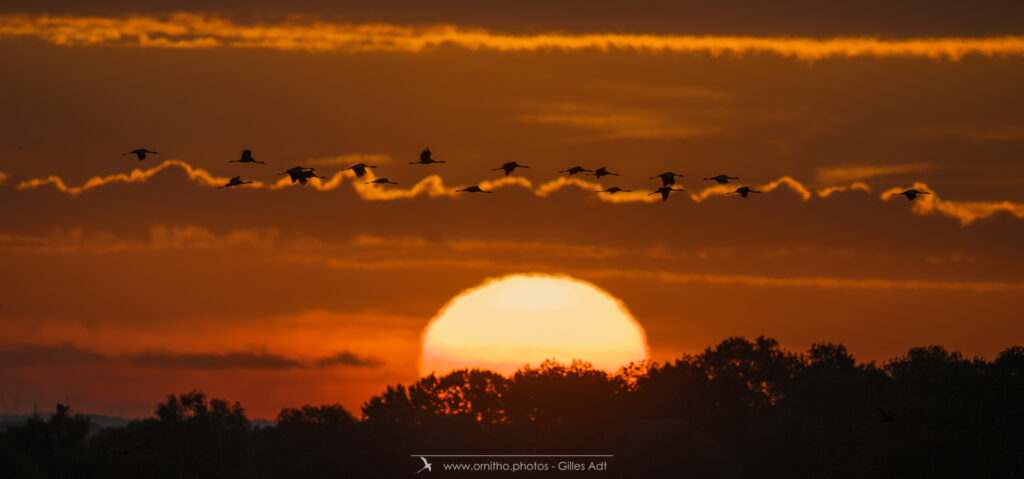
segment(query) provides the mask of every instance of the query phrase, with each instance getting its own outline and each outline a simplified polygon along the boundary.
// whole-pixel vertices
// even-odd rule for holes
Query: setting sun
[[[555,276],[535,274],[517,274],[491,280],[465,291],[449,302],[429,324],[424,332],[420,374],[443,373],[460,368],[488,368],[506,375],[527,364],[535,366],[547,359],[566,363],[576,359],[588,361],[596,368],[613,371],[630,362],[647,359],[648,351],[644,331],[620,301],[592,284],[566,276]]]

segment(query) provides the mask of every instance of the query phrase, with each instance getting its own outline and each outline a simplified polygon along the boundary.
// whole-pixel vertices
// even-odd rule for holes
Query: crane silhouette
[[[670,186],[664,186],[649,194],[648,196],[660,193],[662,198],[663,203],[667,200],[671,192],[676,191],[686,191],[682,188],[678,189],[673,188]]]
[[[503,170],[506,177],[513,172],[517,168],[531,168],[525,165],[521,165],[514,161],[504,163],[501,167],[490,170],[495,171]]]
[[[352,170],[356,174],[357,178],[362,178],[366,173],[366,168],[376,168],[376,166],[368,165],[361,163],[356,164],[344,169],[348,170]]]
[[[293,183],[298,182],[303,185],[307,184],[307,179],[316,177],[317,178],[325,179],[325,177],[317,175],[315,172],[315,168],[309,168],[297,166],[278,174],[279,175],[288,175]]]
[[[455,190],[456,192],[479,193],[486,193],[490,194],[494,192],[490,191],[482,190],[479,186],[475,185],[462,189],[460,190]]]
[[[906,196],[908,201],[912,201],[916,199],[920,195],[930,194],[930,192],[913,189],[909,189],[900,193],[896,193],[890,196],[892,197],[901,196]]]
[[[396,185],[399,183],[392,182],[387,178],[381,178],[368,182],[364,183],[367,184],[387,184]]]
[[[725,184],[729,183],[729,180],[739,180],[739,177],[733,177],[723,174],[721,174],[716,176],[703,178],[705,180],[713,180],[720,184]]]
[[[255,160],[252,154],[252,150],[246,149],[242,151],[240,159],[236,160],[231,160],[228,162],[250,163],[254,163],[265,164],[265,162]]]
[[[620,192],[632,192],[632,190],[627,189],[623,189],[619,187],[615,186],[608,188],[604,190],[599,190],[596,192],[601,193],[605,193],[614,194]]]
[[[760,191],[753,190],[747,186],[742,186],[729,194],[739,194],[742,198],[747,198],[750,193],[763,193]]]
[[[227,183],[222,186],[218,187],[218,189],[225,188],[230,188],[230,187],[253,183],[252,181],[241,181],[240,176],[235,176],[230,179],[228,183]]]
[[[597,169],[594,173],[587,175],[590,176],[596,176],[598,179],[604,176],[612,175],[613,176],[621,176],[616,173],[609,172],[606,167],[602,167]]]
[[[652,179],[659,178],[663,181],[663,186],[670,186],[675,184],[675,177],[684,177],[684,174],[676,174],[672,172],[666,172],[649,178]]]
[[[410,164],[424,164],[445,163],[444,159],[439,161],[432,158],[432,154],[429,147],[423,150],[420,155],[419,161],[415,162],[410,162]]]
[[[566,173],[571,176],[577,174],[585,172],[593,172],[593,170],[586,169],[580,166],[575,166],[565,170],[559,171],[559,173]]]
[[[144,148],[139,148],[141,149],[136,149],[126,153],[122,153],[122,156],[132,155],[136,155],[138,160],[141,161],[145,159],[148,154],[158,154],[158,152],[149,150]]]

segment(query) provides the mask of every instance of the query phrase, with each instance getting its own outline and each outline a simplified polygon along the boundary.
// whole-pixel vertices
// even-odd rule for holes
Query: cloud
[[[0,234],[0,250],[10,252],[24,252],[48,254],[69,254],[83,252],[101,254],[110,254],[131,251],[157,251],[175,249],[219,249],[230,247],[246,246],[260,248],[266,248],[275,244],[279,235],[278,230],[236,230],[223,235],[217,235],[202,227],[191,225],[172,227],[154,225],[149,230],[148,238],[138,239],[118,237],[102,232],[88,232],[82,228],[75,228],[65,231],[59,230],[50,235],[42,236]]]
[[[913,203],[912,211],[917,214],[924,215],[939,214],[959,219],[961,224],[965,226],[979,219],[987,218],[1001,212],[1009,213],[1019,219],[1024,219],[1024,204],[1007,201],[997,202],[986,202],[968,201],[964,202],[944,200],[924,183],[915,182],[911,188],[931,193],[919,196]],[[893,195],[897,194],[909,188],[898,187],[885,190],[880,194],[880,198],[887,201],[893,199]]]
[[[779,277],[756,275],[677,273],[644,269],[563,267],[557,268],[563,273],[588,279],[607,278],[654,281],[665,283],[698,283],[728,285],[734,284],[763,287],[881,290],[965,291],[974,292],[1024,292],[1024,282],[980,281],[948,281],[863,278],[807,277]],[[450,258],[435,258],[367,260],[363,258],[334,257],[322,255],[297,254],[281,256],[282,260],[304,264],[313,264],[331,268],[347,270],[407,270],[412,268],[438,270],[447,270],[455,268],[529,272],[541,272],[550,270],[550,265],[539,262],[515,262],[486,259]]]
[[[533,192],[540,197],[545,197],[566,187],[574,187],[586,192],[595,194],[601,201],[611,203],[628,203],[639,202],[654,203],[660,201],[659,197],[650,196],[648,191],[642,190],[614,193],[616,194],[602,193],[598,193],[599,191],[607,188],[607,186],[597,182],[582,179],[578,177],[570,177],[562,176],[539,185]]]
[[[195,369],[204,370],[233,369],[289,369],[302,367],[302,363],[296,360],[277,355],[264,352],[258,353],[240,352],[218,353],[184,353],[162,352],[144,352],[136,355],[131,359],[134,364],[147,367]]]
[[[42,186],[51,185],[59,191],[75,196],[85,191],[112,183],[139,183],[144,182],[164,170],[171,167],[177,167],[185,171],[190,180],[206,186],[216,187],[222,185],[228,181],[229,177],[217,177],[210,174],[207,170],[193,167],[184,161],[173,159],[164,161],[158,165],[144,170],[134,169],[130,172],[104,176],[97,176],[90,179],[80,186],[68,187],[61,177],[53,175],[46,177],[27,180],[20,183],[17,188],[21,190],[34,189]],[[254,184],[244,186],[253,186],[258,184]]]
[[[214,176],[203,169],[193,167],[182,160],[166,160],[157,167],[101,177],[93,177],[80,186],[68,187],[59,176],[22,181],[17,190],[33,189],[50,184],[59,191],[75,196],[90,189],[113,183],[143,182],[167,168],[178,167],[186,172],[192,182],[209,187],[215,187],[228,179]],[[517,187],[529,190],[538,197],[545,197],[565,187],[574,187],[593,194],[601,201],[611,203],[661,203],[660,197],[650,195],[651,191],[640,190],[613,194],[596,192],[607,187],[600,182],[562,176],[535,186],[529,179],[517,175],[478,182],[479,186],[486,190]],[[915,214],[928,215],[936,212],[959,219],[964,226],[1002,211],[1008,212],[1018,218],[1024,219],[1024,205],[1007,201],[997,202],[947,201],[933,194],[917,199],[912,210]],[[423,195],[431,197],[461,197],[466,195],[456,191],[466,185],[446,186],[441,175],[431,174],[408,188],[364,184],[376,178],[371,170],[361,181],[352,181],[354,189],[363,200],[384,200],[411,199]],[[871,190],[867,184],[857,181],[845,186],[835,185],[814,191],[803,183],[787,175],[752,188],[767,194],[785,186],[805,201],[810,201],[814,195],[823,198],[838,192],[858,190],[867,192]],[[325,179],[312,178],[307,186],[318,191],[330,191],[341,187],[344,178],[355,179],[355,173],[350,170],[342,170]],[[698,203],[711,197],[728,195],[735,190],[734,185],[713,185],[688,195],[691,200]],[[286,176],[274,183],[253,182],[245,188],[277,190],[296,186]],[[893,193],[898,193],[903,188],[891,188],[882,193],[881,198],[887,201]],[[915,183],[919,189],[928,188],[922,183]]]
[[[170,49],[253,48],[311,51],[378,51],[417,52],[447,47],[508,52],[531,51],[621,51],[703,53],[713,55],[764,53],[810,61],[834,57],[911,57],[958,60],[967,55],[1018,56],[1024,54],[1024,37],[1012,36],[977,38],[934,38],[884,39],[857,37],[823,39],[819,38],[594,33],[589,34],[549,33],[526,35],[499,34],[451,25],[412,27],[384,24],[337,24],[298,18],[275,24],[243,24],[202,14],[177,13],[167,16],[131,16],[119,17],[0,14],[0,38],[33,37],[61,46],[109,46]]]
[[[697,282],[719,284],[739,284],[751,286],[799,288],[847,289],[906,290],[959,291],[984,292],[1005,292],[1024,291],[1024,282],[980,281],[976,282],[916,280],[895,280],[871,278],[849,278],[807,277],[785,278],[749,275],[722,275],[635,271],[610,271],[609,274],[621,277],[649,278],[664,282],[677,283]]]
[[[6,179],[8,176],[8,175],[2,172],[0,172],[0,184],[3,184]]]
[[[589,130],[599,133],[599,139],[685,139],[716,132],[716,128],[685,123],[669,117],[659,112],[617,108],[602,105],[558,104],[546,107],[544,112],[520,115],[517,119],[523,122],[571,127]]]
[[[0,350],[0,367],[17,368],[44,365],[52,365],[76,362],[92,362],[108,360],[106,356],[98,353],[82,350],[69,343],[57,345],[21,345],[8,349]]]
[[[847,186],[832,186],[821,189],[816,192],[819,197],[824,198],[831,196],[833,193],[849,191],[858,190],[868,193],[872,192],[870,188],[867,184],[859,181],[856,181]]]
[[[348,351],[342,351],[330,356],[322,358],[316,361],[315,366],[318,368],[324,368],[338,366],[367,367],[378,367],[384,364],[381,360],[370,357],[362,357]]]
[[[308,362],[264,351],[258,352],[228,352],[224,353],[149,351],[120,356],[112,356],[81,349],[69,342],[57,345],[26,344],[0,350],[0,368],[16,368],[101,362],[125,360],[136,366],[167,369],[215,370],[232,369],[297,369],[345,366],[368,368],[381,367],[385,362],[375,358],[361,356],[346,350]]]
[[[928,169],[934,168],[934,166],[926,163],[915,163],[913,164],[889,165],[863,165],[832,168],[819,168],[817,171],[816,180],[820,183],[827,185],[834,185],[840,183],[845,183],[877,177],[899,174],[911,173]]]
[[[323,166],[342,165],[346,167],[359,163],[363,163],[374,166],[392,164],[394,159],[391,156],[382,154],[349,154],[331,157],[310,159],[303,163],[310,166]]]

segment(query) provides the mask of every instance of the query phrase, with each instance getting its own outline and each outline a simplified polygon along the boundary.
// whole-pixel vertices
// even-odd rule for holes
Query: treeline
[[[185,478],[338,477],[405,477],[424,465],[411,454],[613,454],[608,472],[591,474],[598,477],[830,477],[1024,477],[1024,347],[1011,347],[991,361],[967,358],[938,346],[911,349],[906,355],[881,364],[858,364],[841,344],[815,344],[803,355],[782,350],[772,338],[730,338],[698,355],[688,355],[671,363],[633,365],[612,376],[580,363],[566,365],[551,363],[518,371],[511,379],[484,370],[462,370],[440,377],[428,376],[409,386],[393,386],[364,404],[360,420],[337,404],[282,410],[272,427],[253,428],[240,404],[208,398],[200,391],[171,396],[157,407],[154,417],[89,435],[90,421],[60,404],[50,418],[35,416],[0,435],[0,477],[71,477],[94,478],[147,477]],[[587,477],[580,473],[546,472],[532,475]],[[431,474],[452,475],[435,465]],[[465,473],[487,478],[497,474]]]

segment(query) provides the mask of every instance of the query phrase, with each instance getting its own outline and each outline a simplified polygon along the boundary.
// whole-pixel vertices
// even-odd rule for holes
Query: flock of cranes
[[[682,178],[686,176],[669,171],[650,177],[651,180],[660,179],[663,185],[652,192],[648,196],[660,194],[663,202],[667,200],[672,192],[686,191],[684,188],[675,188],[676,178]],[[315,168],[296,166],[276,175],[288,175],[293,183],[305,185],[310,178],[327,178],[316,174]],[[605,176],[622,176],[603,167],[592,170],[576,166],[557,172],[571,176],[578,175],[593,176],[599,179]],[[408,164],[420,165],[441,164],[446,161],[433,159],[431,151],[429,147],[420,152],[419,160]],[[511,160],[490,171],[504,171],[504,176],[508,176],[519,168],[531,168]],[[363,178],[369,169],[377,168],[376,166],[358,163],[343,169],[353,171],[357,178]],[[245,149],[238,160],[231,160],[230,163],[265,163],[254,158],[251,150]],[[913,189],[909,189],[891,196],[904,196],[911,202],[919,196],[930,192]],[[135,155],[140,161],[146,159],[148,154],[158,154],[158,152],[140,148],[122,154],[122,156]],[[714,181],[718,184],[727,184],[740,178],[723,174],[702,179],[708,181]],[[243,181],[240,176],[235,176],[217,189],[227,188],[252,183],[252,181]],[[763,193],[743,185],[730,193],[746,198],[752,193]],[[477,184],[454,191],[469,193],[483,193],[490,194],[494,192],[481,189]],[[622,192],[633,192],[631,190],[613,186],[596,192],[612,195]],[[398,185],[387,178],[379,178],[365,183]]]

